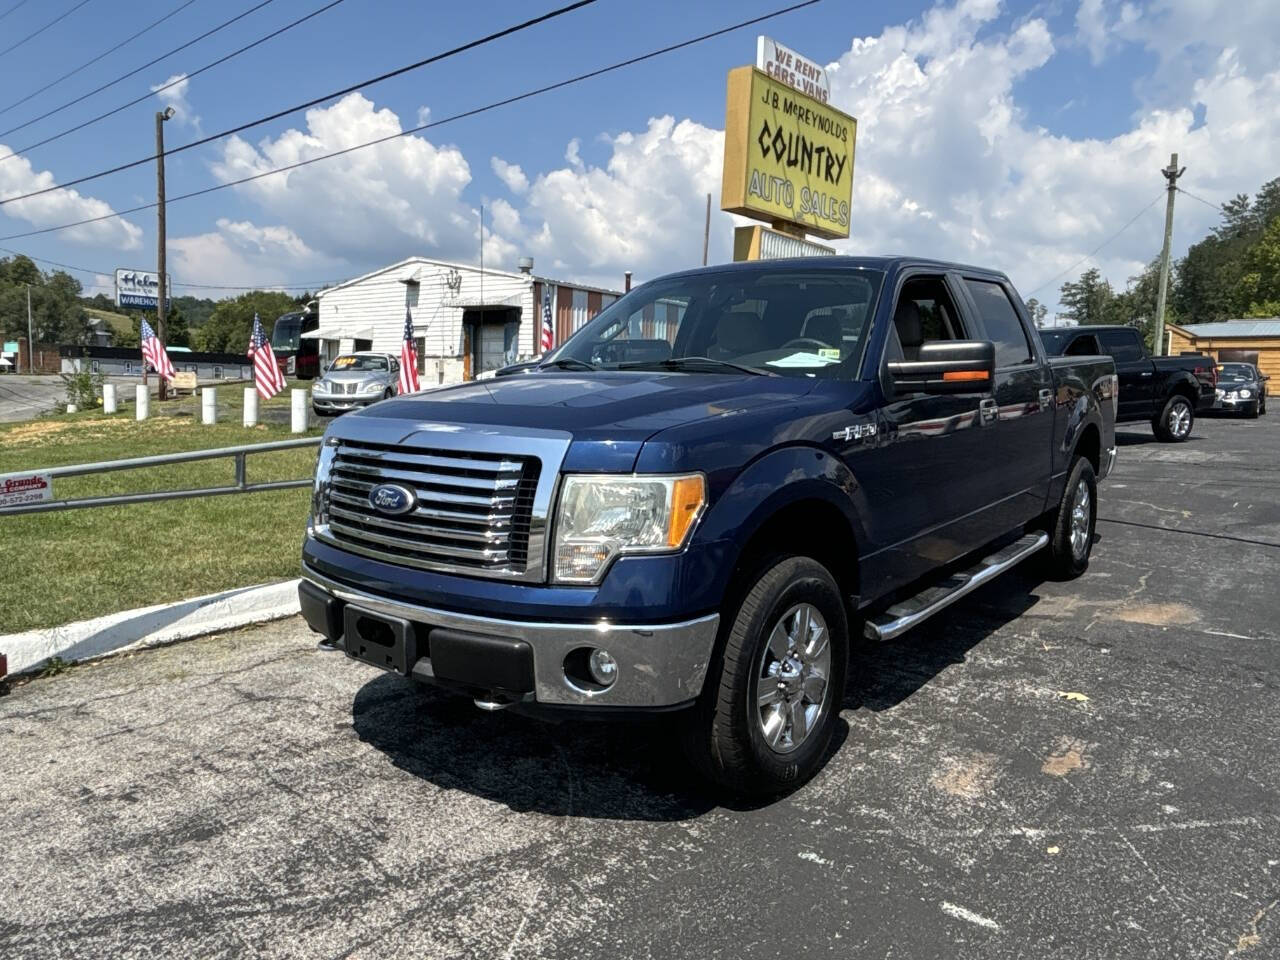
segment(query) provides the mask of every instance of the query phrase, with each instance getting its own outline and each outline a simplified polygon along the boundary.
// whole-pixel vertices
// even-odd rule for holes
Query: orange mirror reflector
[[[989,372],[985,370],[975,370],[973,371],[944,371],[941,378],[945,381],[984,381],[989,379]]]

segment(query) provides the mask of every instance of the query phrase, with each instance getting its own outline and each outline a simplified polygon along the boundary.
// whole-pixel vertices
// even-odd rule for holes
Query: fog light
[[[617,677],[618,666],[613,656],[603,649],[594,649],[591,653],[588,660],[588,666],[592,679],[603,687],[610,687]]]

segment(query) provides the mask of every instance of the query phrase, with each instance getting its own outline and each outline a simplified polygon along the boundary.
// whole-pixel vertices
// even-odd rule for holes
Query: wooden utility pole
[[[707,196],[704,229],[704,239],[702,257],[702,265],[706,266],[708,262],[709,233],[711,214],[711,204],[712,196],[709,192]]]
[[[28,340],[28,365],[27,374],[34,374],[34,346],[30,288],[29,282],[26,290],[27,298]],[[19,350],[19,367],[21,364],[21,353]]]
[[[1165,339],[1164,322],[1170,264],[1174,208],[1177,189],[1177,181],[1185,171],[1186,167],[1178,168],[1178,154],[1173,152],[1169,166],[1161,171],[1167,182],[1167,200],[1164,236],[1160,266],[1159,285],[1152,337],[1152,355],[1163,356]]]
[[[168,107],[163,111],[158,111],[155,116],[157,175],[157,269],[159,285],[157,297],[157,319],[156,334],[162,347],[167,345],[166,332],[166,299],[167,289],[166,250],[166,204],[163,123],[174,115],[173,107]],[[165,379],[161,375],[158,379],[158,400],[166,400],[167,386]],[[143,374],[145,383],[146,373],[144,361]]]

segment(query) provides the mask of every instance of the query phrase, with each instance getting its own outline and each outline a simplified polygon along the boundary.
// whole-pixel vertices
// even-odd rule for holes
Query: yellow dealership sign
[[[779,225],[793,224],[803,230],[828,238],[848,237],[857,120],[747,65],[729,72],[721,209]]]

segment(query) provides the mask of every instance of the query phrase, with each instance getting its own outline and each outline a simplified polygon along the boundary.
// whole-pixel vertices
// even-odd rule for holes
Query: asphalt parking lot
[[[1042,582],[1029,564],[898,640],[873,649],[848,689],[837,744],[824,772],[793,796],[756,809],[719,806],[690,785],[666,727],[542,721],[477,711],[472,705],[318,651],[299,619],[96,663],[15,687],[0,703],[0,807],[5,812],[0,877],[0,954],[7,958],[62,956],[341,957],[881,957],[1202,958],[1280,957],[1280,415],[1253,421],[1200,419],[1188,444],[1157,444],[1144,426],[1122,430],[1119,466],[1102,490],[1099,538],[1088,574],[1074,583]]]

